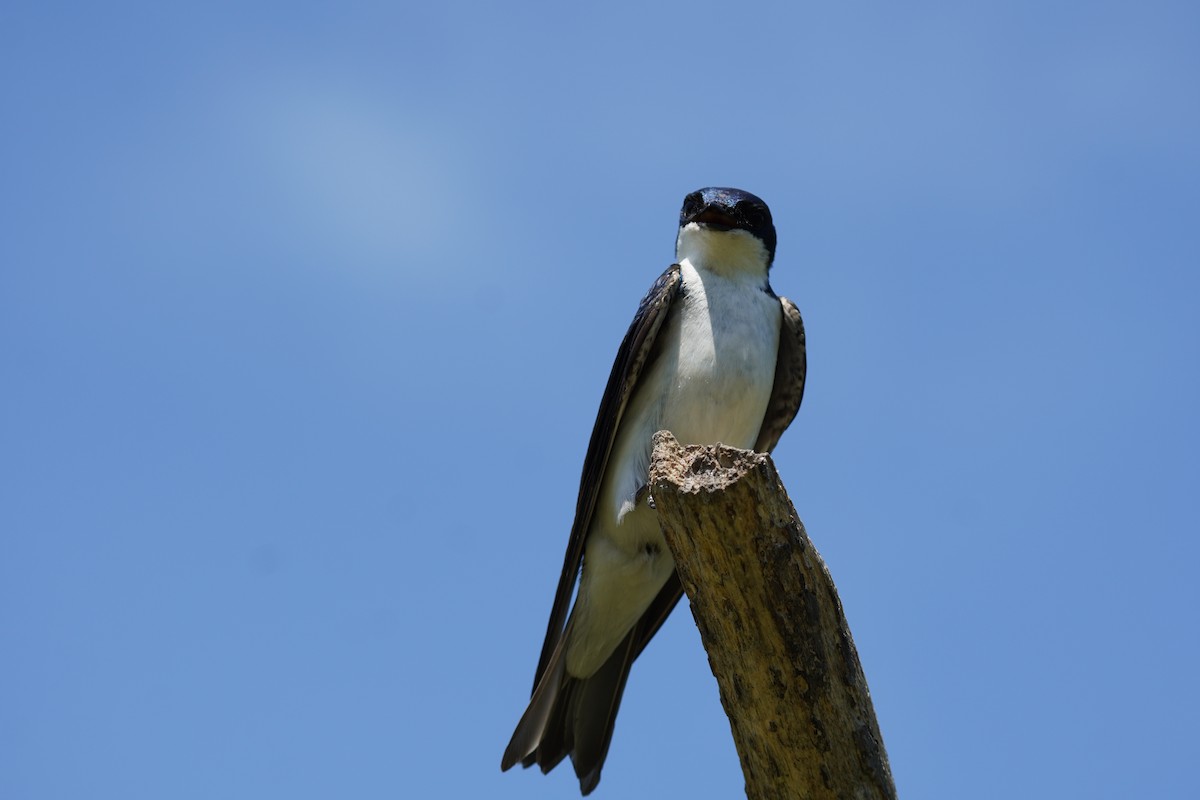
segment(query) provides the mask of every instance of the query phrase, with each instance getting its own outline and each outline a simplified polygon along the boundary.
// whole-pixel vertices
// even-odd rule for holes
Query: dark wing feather
[[[534,682],[535,690],[544,673],[563,630],[568,609],[581,563],[587,531],[590,526],[600,487],[620,420],[640,374],[651,356],[656,338],[681,285],[680,266],[674,263],[661,275],[641,302],[633,320],[620,346],[601,402],[583,466],[575,516]]]
[[[802,402],[806,375],[806,348],[804,327],[800,313],[794,303],[781,296],[782,321],[773,389],[755,447],[757,452],[771,452],[779,441],[783,433],[795,417]]]

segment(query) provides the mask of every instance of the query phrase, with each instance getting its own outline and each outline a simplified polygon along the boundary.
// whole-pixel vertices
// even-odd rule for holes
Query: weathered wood
[[[799,520],[769,456],[722,446],[680,446],[668,432],[656,433],[649,485],[664,534],[673,554],[729,718],[751,800],[811,798],[815,800],[894,800],[896,793],[882,739],[858,656],[831,576]]]

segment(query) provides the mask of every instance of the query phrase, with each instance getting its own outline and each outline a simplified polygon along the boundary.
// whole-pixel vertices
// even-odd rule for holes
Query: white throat
[[[692,221],[680,229],[676,246],[676,261],[680,263],[686,260],[698,269],[731,276],[735,275],[760,277],[765,281],[767,275],[769,254],[760,239],[746,231],[738,229],[725,231],[706,228]]]

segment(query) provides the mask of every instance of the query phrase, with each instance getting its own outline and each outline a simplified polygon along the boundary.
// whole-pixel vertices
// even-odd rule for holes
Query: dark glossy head
[[[749,192],[733,188],[709,187],[694,191],[685,197],[680,215],[680,228],[693,221],[707,228],[718,230],[744,230],[757,237],[763,244],[769,255],[769,261],[773,261],[776,247],[776,234],[770,210],[764,201]]]

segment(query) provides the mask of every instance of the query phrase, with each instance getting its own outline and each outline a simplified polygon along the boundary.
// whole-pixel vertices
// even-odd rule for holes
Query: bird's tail
[[[569,754],[583,795],[590,793],[599,782],[600,774],[611,740],[620,702],[631,667],[638,650],[636,643],[638,630],[636,625],[601,667],[588,678],[576,678],[565,673],[565,634],[560,641],[503,756],[501,767],[505,771],[519,762],[525,767],[537,764],[543,772],[549,772]]]
[[[500,767],[504,772],[520,761],[526,767],[531,765],[533,756],[545,734],[550,717],[557,707],[566,681],[565,664],[566,634],[560,638],[542,675],[504,753]]]
[[[674,571],[639,621],[595,673],[585,678],[570,676],[565,669],[565,651],[571,625],[569,621],[550,658],[502,759],[501,770],[507,770],[519,762],[526,768],[536,764],[546,773],[570,755],[583,795],[590,793],[597,785],[612,737],[617,713],[632,664],[661,626],[684,593],[678,575]]]

